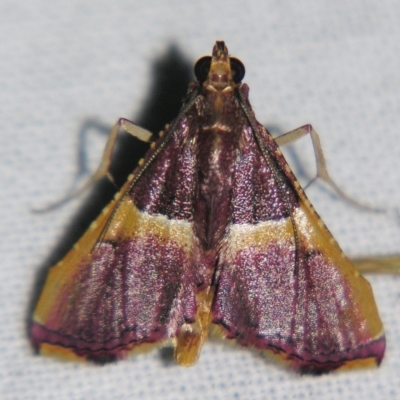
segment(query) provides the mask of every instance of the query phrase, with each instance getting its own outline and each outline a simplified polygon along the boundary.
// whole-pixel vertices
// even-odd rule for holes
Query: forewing
[[[64,259],[51,269],[34,314],[32,329],[32,339],[35,345],[43,351],[71,357],[76,355],[100,361],[123,357],[130,351],[175,341],[182,325],[194,323],[196,316],[196,297],[199,285],[204,282],[202,275],[202,259],[192,228],[192,208],[193,196],[196,189],[195,158],[189,138],[187,120],[183,117],[174,126],[174,130],[164,148],[142,173],[140,169],[133,174],[114,200],[107,207]],[[160,139],[159,143],[147,154],[143,166],[147,163],[165,139]],[[132,187],[138,173],[140,177]]]
[[[258,125],[259,133],[259,143],[249,127],[244,128],[241,149],[241,156],[236,168],[232,198],[232,221],[221,248],[215,280],[215,296],[212,308],[212,322],[217,333],[244,346],[250,346],[276,356],[296,369],[305,372],[324,372],[344,366],[379,364],[383,356],[385,344],[382,325],[378,315],[370,285],[355,269],[343,253],[309,202],[272,138],[262,127]],[[272,156],[268,164],[260,148]]]

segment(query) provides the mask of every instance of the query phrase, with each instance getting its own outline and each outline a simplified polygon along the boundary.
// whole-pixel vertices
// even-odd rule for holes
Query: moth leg
[[[111,130],[102,157],[99,167],[89,180],[82,188],[77,190],[85,190],[86,187],[98,181],[104,177],[107,176],[111,182],[115,182],[113,178],[109,171],[110,166],[115,144],[119,133],[121,128],[123,131],[144,142],[149,142],[152,135],[152,133],[136,125],[131,121],[124,118],[120,118],[115,124]]]
[[[98,168],[86,182],[78,188],[59,201],[54,203],[49,206],[42,209],[34,209],[33,212],[47,212],[64,204],[73,198],[80,195],[101,179],[107,177],[110,181],[114,183],[114,179],[109,171],[111,161],[118,135],[121,129],[136,138],[144,142],[149,142],[152,136],[152,133],[136,125],[131,121],[121,117],[114,125],[111,130]]]
[[[293,142],[308,134],[310,135],[313,144],[317,167],[317,172],[316,177],[311,180],[307,186],[310,186],[316,179],[320,178],[324,181],[343,199],[359,208],[366,209],[375,212],[388,212],[388,210],[374,208],[361,204],[344,193],[332,179],[328,173],[325,160],[322,149],[319,136],[310,124],[308,124],[275,138],[276,142],[280,147]],[[364,273],[377,273],[400,274],[400,255],[394,255],[392,256],[364,257],[352,258],[351,261],[359,272]],[[398,212],[396,217],[399,218]]]
[[[384,256],[368,257],[364,257],[352,258],[351,260],[353,264],[359,272],[364,273],[375,273],[396,274],[396,275],[400,274],[400,255],[394,255],[392,256]]]
[[[291,143],[301,138],[306,135],[310,135],[313,145],[316,162],[316,166],[317,170],[316,175],[304,188],[308,187],[318,179],[322,180],[329,186],[344,200],[358,208],[359,208],[375,212],[382,212],[386,213],[386,210],[376,208],[363,204],[352,198],[348,195],[333,181],[328,172],[319,136],[310,123],[275,138],[274,138],[278,146],[283,146]]]

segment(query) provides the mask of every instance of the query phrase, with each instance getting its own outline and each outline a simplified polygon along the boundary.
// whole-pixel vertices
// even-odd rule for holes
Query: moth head
[[[234,57],[230,57],[226,46],[223,41],[217,41],[213,48],[212,57],[208,56],[203,57],[198,60],[195,65],[195,74],[198,81],[202,83],[205,88],[215,91],[221,91],[227,88],[235,88],[243,80],[245,73],[245,68],[242,62]]]

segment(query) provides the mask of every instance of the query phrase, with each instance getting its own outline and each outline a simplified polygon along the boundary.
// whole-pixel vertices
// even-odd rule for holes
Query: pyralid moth
[[[195,66],[196,81],[191,83],[179,114],[158,139],[115,197],[61,262],[51,268],[33,317],[31,332],[33,344],[43,352],[72,356],[101,362],[126,357],[129,353],[157,346],[175,346],[175,359],[182,365],[191,365],[197,360],[204,341],[210,334],[271,354],[300,372],[322,373],[340,368],[380,364],[384,353],[386,339],[369,283],[359,274],[343,253],[310,203],[278,147],[279,137],[276,141],[256,119],[248,99],[249,87],[243,82],[244,66],[240,61],[229,56],[224,42],[220,41],[214,45],[212,57],[202,57]],[[121,119],[111,134],[115,137],[119,126],[125,124],[130,132],[145,140],[151,135]],[[302,128],[316,135],[310,126]]]

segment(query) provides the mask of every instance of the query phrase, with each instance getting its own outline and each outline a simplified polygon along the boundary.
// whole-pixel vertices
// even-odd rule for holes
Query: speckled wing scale
[[[124,357],[133,352],[168,345],[175,346],[175,358],[181,365],[192,365],[209,333],[270,354],[300,372],[322,373],[341,368],[380,364],[384,353],[385,337],[370,286],[355,270],[312,207],[272,137],[256,120],[248,100],[248,86],[241,82],[245,69],[239,60],[229,57],[225,42],[217,42],[210,57],[200,58],[195,69],[197,80],[191,84],[181,112],[155,144],[118,194],[64,259],[51,269],[34,313],[31,332],[34,345],[43,352],[103,362]]]

